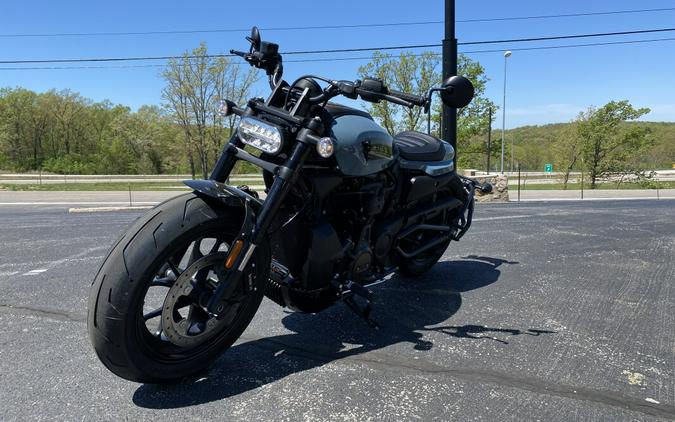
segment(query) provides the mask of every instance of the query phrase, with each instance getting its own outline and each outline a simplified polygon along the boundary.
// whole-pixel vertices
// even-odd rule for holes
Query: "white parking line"
[[[110,206],[102,207],[72,207],[68,209],[68,213],[83,213],[104,212],[127,211],[140,211],[147,210],[152,208],[152,206],[130,206],[120,206],[114,207]]]
[[[36,269],[27,272],[21,275],[24,275],[22,276],[32,275],[36,275],[47,271],[49,269]]]
[[[514,219],[518,219],[534,217],[551,216],[556,216],[569,215],[572,213],[566,212],[561,212],[550,212],[533,214],[523,215],[512,215],[489,217],[485,217],[473,218],[473,221],[490,221],[495,220]]]
[[[553,202],[576,201],[582,202],[597,201],[624,201],[647,200],[662,200],[675,199],[675,196],[665,194],[659,197],[655,196],[633,197],[615,197],[599,198],[587,197],[582,200],[581,198],[533,198],[521,199],[520,202]],[[509,200],[510,203],[516,203],[520,201]]]
[[[0,202],[0,206],[5,205],[108,205],[112,206],[121,205],[127,205],[130,203],[128,201],[124,202],[83,202],[79,201],[63,202],[46,202]],[[155,205],[160,203],[158,202],[142,202],[134,201],[133,204],[140,205]]]
[[[477,218],[473,218],[473,221],[489,221],[496,220],[511,219],[515,219],[533,217],[533,215],[515,215],[511,216],[505,216],[489,217]]]

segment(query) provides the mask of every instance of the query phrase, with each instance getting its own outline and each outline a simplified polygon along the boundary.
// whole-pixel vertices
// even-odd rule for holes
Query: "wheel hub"
[[[228,254],[224,252],[219,252],[200,258],[182,272],[169,291],[165,299],[162,310],[162,327],[165,338],[175,345],[188,348],[197,346],[210,339],[230,323],[233,318],[226,317],[231,314],[235,315],[240,303],[236,296],[236,290],[219,305],[217,317],[206,311],[205,306],[219,282],[225,279],[224,263]]]

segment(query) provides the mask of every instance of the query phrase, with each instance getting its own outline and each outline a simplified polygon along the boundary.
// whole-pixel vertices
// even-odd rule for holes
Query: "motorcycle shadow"
[[[231,348],[209,368],[208,372],[171,385],[142,384],[134,393],[133,402],[140,407],[158,409],[178,408],[211,402],[238,395],[295,374],[338,360],[398,344],[407,343],[417,350],[430,350],[434,344],[424,338],[424,331],[443,332],[456,337],[479,338],[478,333],[489,331],[502,332],[513,335],[521,334],[540,335],[536,330],[494,329],[471,325],[460,327],[449,326],[426,328],[448,321],[459,309],[462,302],[461,293],[481,288],[497,282],[501,272],[499,267],[505,264],[519,264],[497,258],[473,255],[460,260],[440,262],[419,280],[394,275],[390,280],[374,289],[376,301],[372,316],[380,325],[380,329],[372,329],[342,303],[318,314],[289,313],[282,320],[283,326],[294,333],[251,339],[245,333],[240,342]]]

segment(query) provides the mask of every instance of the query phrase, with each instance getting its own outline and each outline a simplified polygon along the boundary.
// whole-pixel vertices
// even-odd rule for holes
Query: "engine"
[[[273,258],[289,271],[287,295],[295,295],[294,302],[312,306],[311,310],[301,305],[295,307],[308,312],[317,311],[317,295],[324,295],[326,302],[334,300],[334,283],[349,281],[364,284],[375,281],[396,267],[399,256],[394,246],[405,247],[408,252],[439,236],[438,232],[415,231],[415,226],[426,224],[447,225],[449,219],[455,218],[457,211],[448,211],[462,203],[457,197],[458,193],[453,191],[450,176],[432,177],[419,174],[397,173],[393,170],[362,177],[348,177],[318,171],[305,178],[306,182],[291,192],[278,214],[277,221],[271,230]],[[400,238],[403,232],[414,233],[415,241]]]
[[[383,268],[385,263],[382,258],[391,248],[393,234],[387,234],[376,240],[372,238],[374,221],[394,211],[393,196],[396,183],[393,177],[385,172],[367,177],[346,178],[334,176],[311,175],[311,185],[306,186],[305,192],[296,191],[291,193],[279,215],[278,221],[273,230],[273,252],[305,289],[312,290],[323,287],[337,276],[360,282],[373,278],[374,267]]]

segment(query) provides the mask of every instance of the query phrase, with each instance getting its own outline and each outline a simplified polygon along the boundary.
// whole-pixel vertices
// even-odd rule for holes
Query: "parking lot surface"
[[[0,207],[0,420],[35,420],[299,420],[533,420],[564,421],[675,420],[675,200],[614,202],[482,205],[477,208],[473,227],[460,243],[452,243],[441,262],[419,280],[396,276],[375,288],[377,302],[373,315],[382,328],[373,330],[342,304],[316,315],[290,313],[266,300],[245,335],[203,375],[169,386],[141,385],[116,378],[99,363],[87,339],[85,319],[89,285],[109,246],[139,214],[135,212],[68,214],[63,206]]]

